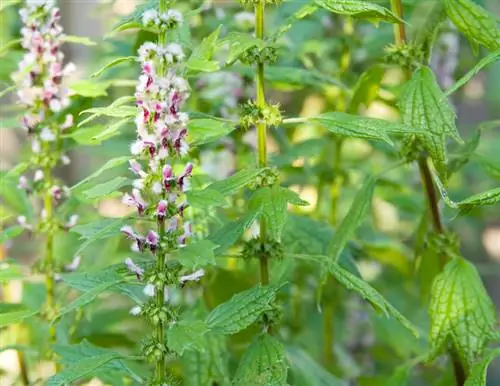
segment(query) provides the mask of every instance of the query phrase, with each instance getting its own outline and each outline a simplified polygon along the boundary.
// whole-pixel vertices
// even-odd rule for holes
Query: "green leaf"
[[[66,367],[71,367],[83,360],[90,359],[97,356],[113,354],[119,356],[121,355],[110,350],[93,345],[85,339],[77,344],[68,345],[56,344],[53,346],[54,352],[60,357],[59,361]],[[96,374],[99,378],[101,372],[111,372],[115,374],[124,374],[130,376],[136,380],[141,382],[141,378],[132,370],[127,366],[123,360],[117,358],[101,366]]]
[[[220,206],[224,206],[226,203],[226,199],[224,195],[217,191],[209,188],[204,189],[194,190],[187,192],[187,200],[192,207],[201,209]]]
[[[48,379],[45,384],[48,386],[62,386],[71,384],[78,379],[93,375],[103,367],[112,361],[120,358],[123,356],[118,353],[106,353],[108,354],[99,355],[76,362],[75,364],[65,369]]]
[[[396,130],[399,132],[405,131],[405,127],[400,124],[394,123],[379,119],[359,116],[340,112],[330,112],[311,119],[310,120],[321,125],[329,131],[339,136],[356,138],[380,140],[392,145],[395,145],[388,135],[391,129]]]
[[[91,188],[82,192],[83,196],[87,199],[93,200],[94,199],[98,199],[108,197],[113,194],[116,195],[120,195],[119,189],[125,186],[131,185],[131,180],[124,177],[118,176],[111,180],[94,186]]]
[[[455,173],[459,171],[464,165],[468,163],[470,159],[479,145],[481,134],[481,130],[476,130],[471,138],[467,140],[465,144],[461,146],[459,150],[451,156],[448,164],[448,168],[447,173],[448,179]]]
[[[95,78],[99,76],[104,72],[110,68],[114,67],[122,63],[132,61],[137,61],[137,57],[135,56],[129,56],[125,57],[120,57],[113,60],[105,65],[90,76],[91,78]]]
[[[125,106],[125,104],[134,101],[134,97],[126,96],[119,98],[112,103],[108,106],[104,107],[97,107],[85,110],[79,113],[81,114],[91,114],[90,116],[78,123],[77,127],[80,127],[102,116],[112,117],[117,118],[131,118],[136,116],[138,111],[136,106]]]
[[[2,328],[12,324],[16,324],[22,322],[26,318],[36,315],[39,312],[36,310],[32,310],[21,304],[4,303],[0,303],[0,328]]]
[[[380,21],[385,21],[391,23],[405,23],[399,17],[386,8],[363,0],[315,0],[315,3],[319,6],[331,12],[341,15],[365,19],[376,24]]]
[[[482,45],[492,51],[500,49],[500,31],[499,24],[495,17],[479,5],[470,0],[445,0],[446,9],[448,16],[458,29],[473,43]]]
[[[430,307],[429,309],[431,322],[430,338],[433,354],[437,355],[451,345],[458,355],[463,365],[468,369],[475,362],[488,343],[493,333],[496,320],[494,306],[486,291],[479,275],[475,267],[461,257],[457,256],[447,263],[442,273],[436,277],[432,287]]]
[[[70,85],[70,89],[78,95],[85,97],[92,98],[103,96],[107,96],[107,90],[110,86],[110,82],[104,82],[98,83],[93,81],[85,80],[81,80]]]
[[[219,192],[224,196],[229,196],[241,189],[249,185],[255,181],[260,174],[267,169],[262,169],[250,168],[248,169],[244,169],[225,179],[220,181],[214,182],[206,188],[212,190]]]
[[[0,47],[0,57],[4,56],[6,54],[13,48],[17,46],[21,43],[21,39],[15,39],[6,43]]]
[[[234,125],[228,123],[220,120],[214,119],[193,119],[189,121],[188,126],[189,135],[192,140],[194,146],[197,146],[215,141],[221,138],[226,136],[236,129],[235,128]]]
[[[370,176],[363,186],[357,194],[347,214],[331,240],[328,249],[328,255],[330,258],[331,263],[336,264],[344,248],[354,232],[362,223],[371,203],[376,184],[376,178]]]
[[[500,202],[500,188],[494,188],[485,192],[479,193],[472,196],[457,203],[457,207],[465,209],[472,208],[482,206],[492,205],[496,204]]]
[[[13,261],[8,260],[0,262],[0,284],[8,282],[12,280],[21,279],[25,277],[24,273],[22,271],[22,266]]]
[[[83,294],[77,298],[69,304],[63,307],[59,310],[57,315],[54,319],[54,321],[59,319],[66,314],[73,311],[81,308],[95,300],[98,296],[107,291],[113,286],[121,284],[126,280],[116,282],[107,282],[100,284],[88,291]]]
[[[223,39],[218,43],[219,47],[228,47],[228,55],[226,60],[226,64],[228,65],[238,60],[241,55],[246,52],[250,49],[255,47],[262,48],[265,44],[263,40],[257,38],[250,34],[241,32],[231,32]]]
[[[188,350],[203,351],[206,349],[202,338],[208,331],[206,324],[202,321],[193,321],[181,320],[168,329],[167,336],[168,348],[181,355]]]
[[[218,61],[212,60],[212,58],[216,44],[218,38],[221,30],[222,24],[213,32],[207,37],[203,39],[199,46],[194,49],[189,59],[187,60],[186,65],[189,71],[188,74],[195,74],[199,72],[213,72],[219,70],[220,68]]]
[[[498,349],[488,350],[480,361],[475,363],[471,368],[470,373],[464,385],[465,386],[487,386],[487,370],[489,365],[496,357],[500,356],[500,349],[496,348]]]
[[[293,384],[305,386],[347,386],[347,382],[342,381],[326,370],[312,358],[311,358],[307,352],[297,347],[291,346],[286,347],[286,354],[289,361],[294,382]]]
[[[17,4],[21,3],[21,0],[2,0],[2,1],[0,4],[0,12],[4,11],[7,7],[13,6]]]
[[[16,225],[1,231],[0,236],[0,244],[2,244],[6,242],[6,241],[16,237],[20,235],[24,232],[24,228],[18,225]]]
[[[115,32],[124,31],[128,29],[135,28],[142,28],[142,21],[143,13],[148,10],[151,9],[159,10],[159,0],[145,0],[145,1],[138,3],[134,11],[129,15],[125,17],[113,26],[112,31]]]
[[[270,39],[275,42],[287,32],[296,22],[305,18],[315,13],[319,9],[317,5],[307,4],[300,8],[284,21],[282,25],[278,29],[275,33],[273,33]]]
[[[455,92],[467,83],[474,77],[482,70],[487,66],[495,62],[500,60],[500,49],[491,53],[485,57],[479,62],[465,75],[454,84],[451,88],[447,90],[445,95],[448,96]]]
[[[355,86],[353,92],[349,105],[348,110],[349,113],[353,114],[357,113],[362,104],[365,108],[368,108],[378,95],[382,79],[385,73],[385,68],[381,65],[374,65],[362,74]]]
[[[86,128],[80,128],[76,130],[71,133],[63,135],[63,138],[71,138],[80,144],[87,145],[99,145],[103,142],[107,140],[120,134],[120,130],[123,126],[131,121],[129,117],[109,125],[106,129],[103,125],[84,127]]]
[[[258,286],[234,295],[230,300],[218,306],[207,316],[206,321],[207,326],[213,331],[222,334],[234,334],[246,328],[257,320],[261,314],[272,309],[271,304],[275,297],[280,287],[258,285]]]
[[[338,282],[348,289],[357,292],[361,297],[369,302],[375,310],[380,312],[387,317],[393,317],[417,337],[419,336],[418,330],[393,306],[375,289],[366,282],[341,267],[338,264],[334,263],[329,266],[330,272]]]
[[[186,386],[202,386],[211,385],[215,383],[222,386],[226,386],[230,384],[229,379],[229,374],[227,362],[227,355],[225,351],[225,344],[223,337],[207,332],[200,340],[205,348],[201,351],[191,350],[184,352],[182,359],[184,370],[184,379]]]
[[[269,236],[273,239],[280,241],[287,214],[287,206],[289,202],[298,205],[307,205],[308,203],[300,199],[297,194],[286,188],[276,186],[271,187],[262,187],[256,190],[251,197],[249,203],[249,209],[252,211],[257,211],[268,226]]]
[[[93,46],[98,44],[87,37],[76,36],[72,35],[63,35],[62,37],[62,41],[66,43],[70,43],[79,44],[87,46]]]
[[[98,177],[106,171],[122,165],[126,163],[131,158],[128,156],[123,156],[121,157],[114,158],[106,162],[103,166],[93,173],[76,184],[70,190],[75,191],[83,186],[90,181]]]
[[[16,90],[17,86],[15,85],[13,85],[6,88],[1,91],[0,92],[0,98],[1,98],[11,92],[15,90]]]
[[[172,259],[177,259],[181,265],[188,269],[195,269],[209,265],[216,265],[214,251],[218,246],[218,245],[209,240],[200,240],[192,243],[183,248],[178,250],[172,254]]]
[[[415,72],[410,80],[405,86],[403,94],[399,103],[403,117],[403,122],[407,125],[422,131],[424,135],[417,135],[422,141],[425,147],[432,159],[441,176],[446,176],[446,164],[447,160],[446,143],[446,136],[450,136],[459,142],[462,142],[455,124],[455,111],[440,88],[434,75],[431,69],[427,67],[422,67]]]
[[[283,345],[275,338],[267,334],[262,334],[252,343],[243,356],[240,362],[233,381],[233,385],[238,386],[282,386],[286,385],[287,373],[287,367]]]

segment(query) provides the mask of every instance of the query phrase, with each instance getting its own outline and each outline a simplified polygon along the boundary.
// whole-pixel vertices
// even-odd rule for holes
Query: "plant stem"
[[[164,278],[166,274],[166,252],[161,245],[161,240],[163,240],[165,235],[165,225],[163,221],[158,221],[158,233],[160,242],[160,246],[156,255],[157,260],[156,265],[156,272]],[[165,383],[166,363],[165,351],[161,349],[161,354],[156,363],[155,373],[154,377],[157,385],[162,385]],[[164,308],[165,300],[165,286],[163,285],[156,289],[155,298],[156,296],[156,305],[158,309]],[[163,345],[165,342],[165,327],[164,322],[161,318],[158,322],[156,329],[156,341]],[[164,47],[166,44],[166,32],[160,31],[158,38],[158,43],[160,47]],[[167,0],[160,0],[159,7],[160,14],[166,12],[168,3]],[[166,69],[164,65],[159,65],[159,75],[164,76]]]
[[[55,308],[55,291],[54,268],[53,243],[53,204],[52,195],[49,188],[45,194],[44,200],[45,220],[49,225],[45,247],[45,262],[46,273],[45,277],[46,295],[46,307],[48,319],[50,319],[54,316]],[[49,325],[49,340],[50,344],[56,343],[56,328],[54,324]],[[46,167],[44,170],[44,175],[49,184],[52,180],[52,172],[50,167]]]
[[[258,166],[262,168],[267,167],[267,125],[263,122],[257,123]],[[266,103],[265,97],[264,78],[264,63],[260,62],[257,63],[256,86],[256,102],[259,107],[265,107]],[[255,6],[256,28],[255,26],[256,37],[259,39],[264,39],[264,16],[265,4],[263,1],[259,1]],[[269,276],[268,259],[264,256],[260,256],[260,270],[261,282],[265,285],[269,283]],[[265,221],[260,221],[260,240],[265,241],[267,237],[267,229]]]
[[[427,158],[423,157],[418,162],[421,178],[426,194],[428,205],[432,220],[434,231],[438,234],[445,233],[438,204],[439,200],[429,167],[428,160]],[[450,352],[453,365],[456,383],[457,386],[464,386],[466,379],[466,371],[456,354],[454,352]],[[394,29],[396,43],[400,45],[404,44],[406,40],[406,33],[404,23],[399,23]],[[391,7],[393,12],[402,19],[404,18],[402,0],[391,0]],[[444,267],[446,260],[446,256],[443,255],[440,262],[442,267]]]

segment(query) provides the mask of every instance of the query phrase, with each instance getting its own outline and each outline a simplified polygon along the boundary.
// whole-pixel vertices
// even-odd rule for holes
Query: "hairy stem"
[[[158,221],[158,233],[160,242],[160,246],[156,255],[156,271],[158,275],[165,277],[166,271],[166,252],[161,245],[161,240],[163,240],[165,235],[165,225],[163,221]],[[157,359],[154,377],[157,385],[162,385],[165,383],[166,367],[166,362],[165,351],[162,349],[160,358]],[[158,322],[156,329],[156,341],[163,345],[165,342],[165,327],[164,322],[161,318]],[[160,309],[164,306],[165,300],[165,286],[157,287],[155,295],[157,308]],[[158,44],[163,48],[166,44],[166,33],[162,31],[159,33],[158,40]],[[160,0],[159,9],[161,13],[167,12],[168,0]],[[159,75],[163,76],[166,70],[165,66],[161,65],[159,67]]]
[[[267,124],[262,122],[257,125],[258,160],[258,165],[263,168],[267,166]],[[256,84],[256,102],[259,107],[264,107],[266,103],[265,97],[264,78],[264,63],[260,62],[257,63]],[[257,39],[264,39],[264,17],[265,3],[261,0],[255,7],[256,25],[255,30]],[[260,256],[260,272],[262,284],[269,284],[269,276],[268,259],[264,256]],[[261,220],[260,225],[260,238],[263,242],[267,237],[267,228],[265,222]]]
[[[427,158],[421,158],[418,163],[422,181],[426,194],[427,201],[433,224],[433,228],[436,233],[441,234],[445,232],[440,213],[438,204],[439,200],[429,167],[428,160]],[[453,365],[456,383],[457,386],[464,386],[466,379],[466,371],[456,354],[452,352],[450,353]],[[406,40],[406,33],[404,23],[399,23],[394,30],[396,43],[399,45],[404,44]],[[403,20],[403,6],[401,0],[391,0],[392,11]],[[444,267],[446,260],[446,256],[443,255],[440,262],[442,267]]]

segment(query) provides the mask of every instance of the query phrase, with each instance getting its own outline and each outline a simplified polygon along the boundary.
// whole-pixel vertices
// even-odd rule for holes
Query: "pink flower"
[[[144,271],[142,268],[135,264],[131,258],[127,258],[125,261],[125,265],[126,265],[129,271],[135,274],[138,280],[142,280],[143,274],[144,276]]]
[[[158,221],[162,221],[165,219],[166,213],[167,212],[168,202],[164,200],[161,200],[158,204],[156,213]]]
[[[151,249],[152,252],[154,252],[158,246],[159,242],[159,235],[155,231],[151,230],[147,233],[146,240],[146,246]]]
[[[136,207],[139,215],[142,215],[146,207],[146,203],[143,199],[138,189],[133,189],[131,195],[127,193],[123,196],[122,201],[124,204],[129,206]]]

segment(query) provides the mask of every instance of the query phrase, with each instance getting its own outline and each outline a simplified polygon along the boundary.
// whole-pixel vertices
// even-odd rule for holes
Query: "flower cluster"
[[[144,27],[157,27],[161,31],[168,29],[173,29],[181,25],[183,21],[182,13],[177,10],[172,9],[165,11],[167,12],[160,13],[152,9],[144,12],[142,20]]]
[[[130,312],[135,315],[144,314],[153,324],[175,322],[174,314],[165,310],[156,303],[155,294],[160,290],[166,303],[169,299],[167,285],[183,286],[187,281],[197,281],[204,275],[203,269],[189,274],[181,274],[180,269],[171,269],[166,266],[165,254],[185,246],[192,234],[191,224],[185,219],[184,212],[188,205],[185,198],[185,192],[189,189],[193,166],[192,162],[181,162],[188,153],[187,131],[188,115],[180,110],[189,95],[189,86],[186,80],[176,73],[176,64],[183,60],[184,54],[181,47],[174,42],[164,46],[150,42],[142,44],[138,51],[141,64],[141,72],[135,94],[138,113],[135,121],[137,129],[137,140],[132,143],[131,152],[136,158],[129,161],[131,171],[136,177],[132,191],[123,195],[123,202],[127,205],[135,208],[140,217],[157,222],[157,230],[148,230],[145,235],[138,233],[130,226],[124,226],[121,230],[132,243],[132,250],[138,252],[149,251],[157,257],[157,265],[147,269],[143,269],[129,258],[124,262],[129,271],[145,284],[143,293],[152,300],[140,306],[134,307]],[[144,13],[144,24],[156,19],[157,11],[148,11]],[[180,15],[175,11],[167,11],[166,15]]]
[[[60,10],[52,5],[52,1],[36,2],[20,10],[23,26],[21,30],[22,39],[21,44],[26,51],[17,71],[12,75],[13,79],[16,83],[19,101],[26,109],[21,123],[31,140],[32,156],[29,163],[34,167],[33,177],[20,176],[18,187],[28,193],[51,198],[51,207],[58,204],[69,195],[69,189],[53,178],[51,171],[58,163],[69,164],[71,159],[62,151],[61,133],[73,125],[73,116],[59,113],[69,105],[68,89],[63,85],[64,78],[74,70],[75,66],[71,63],[63,65],[64,55],[61,50],[64,35],[60,23]],[[72,215],[67,219],[59,221],[49,218],[46,207],[40,214],[39,230],[49,232],[56,228],[67,230],[77,224],[78,215]],[[26,229],[33,230],[35,226],[28,223],[26,217],[20,216],[17,222]]]

